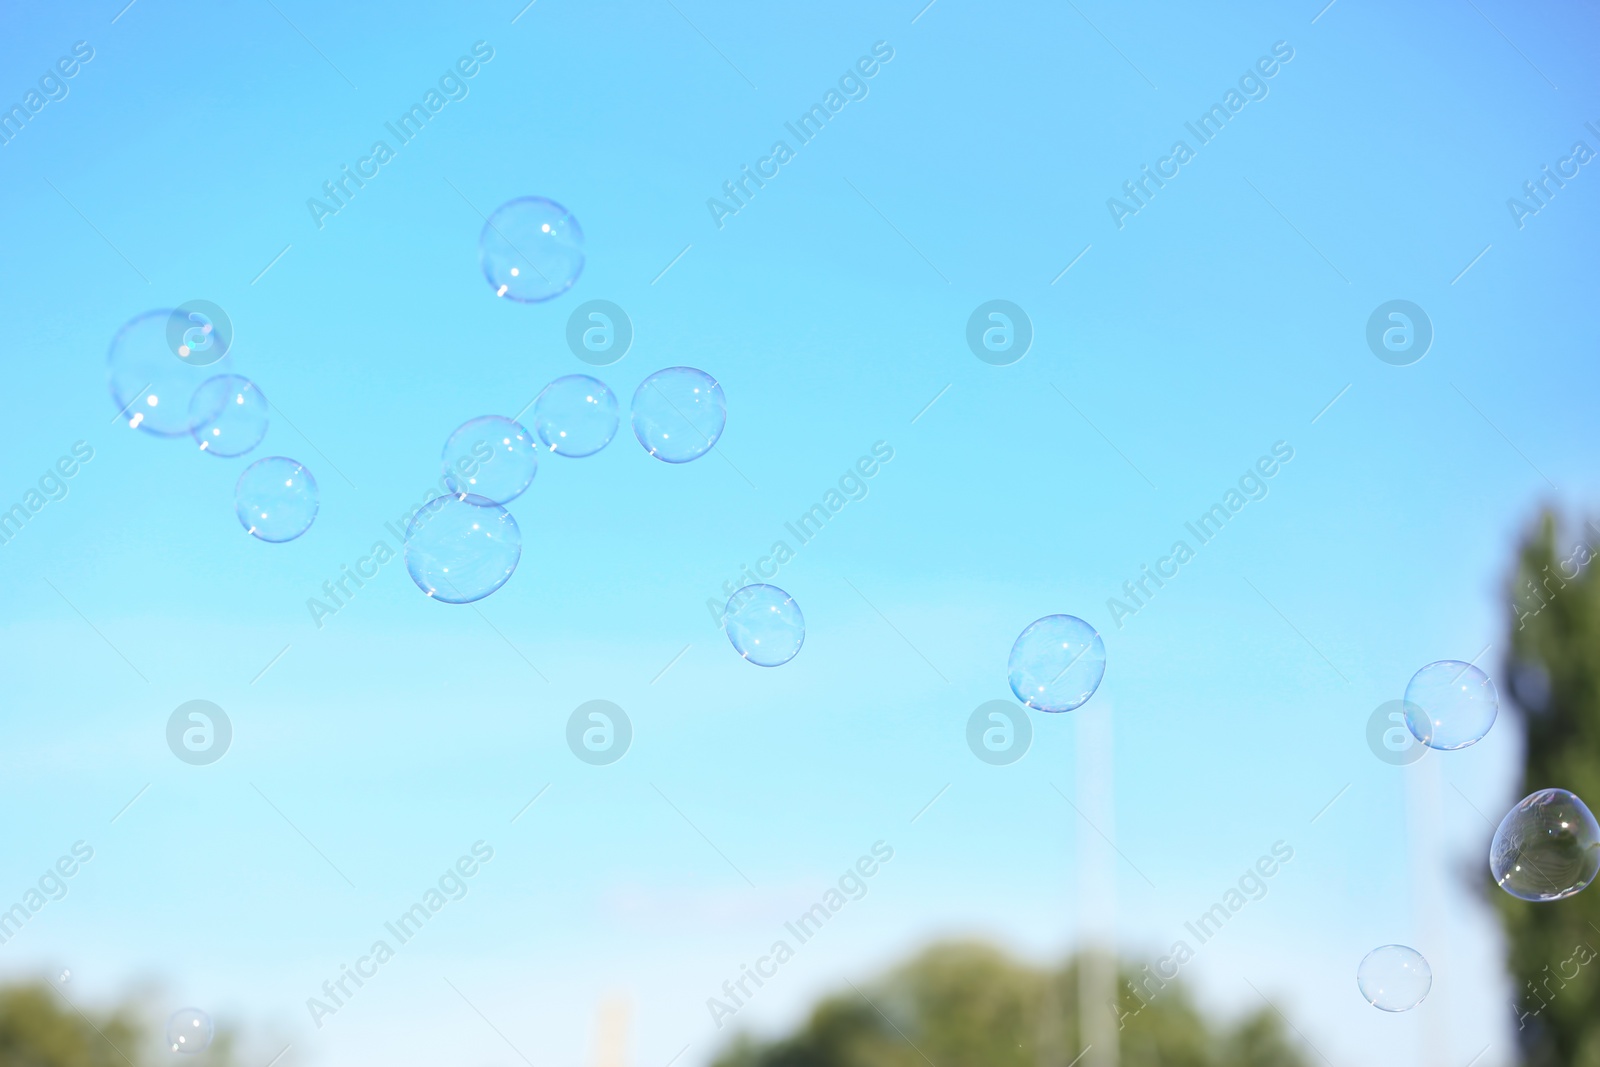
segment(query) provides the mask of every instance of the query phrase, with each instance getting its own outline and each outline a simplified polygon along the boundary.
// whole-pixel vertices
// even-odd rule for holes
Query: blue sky
[[[1513,793],[1518,739],[1509,713],[1481,745],[1396,770],[1367,752],[1365,721],[1427,661],[1476,656],[1500,682],[1510,550],[1541,503],[1583,512],[1596,496],[1589,276],[1597,223],[1588,165],[1520,229],[1505,203],[1599,124],[1589,12],[1439,2],[1397,14],[1359,0],[1186,12],[1091,5],[822,5],[785,13],[696,0],[602,9],[561,1],[320,8],[284,0],[231,8],[143,0],[78,8],[13,4],[0,47],[0,100],[17,101],[82,40],[94,55],[0,152],[9,254],[0,260],[9,409],[0,498],[8,508],[80,440],[95,454],[1,552],[7,733],[0,784],[16,817],[0,857],[0,896],[19,895],[79,839],[96,854],[0,954],[7,974],[71,968],[82,997],[107,1000],[147,976],[165,984],[162,1004],[199,1003],[286,1063],[583,1060],[601,998],[631,996],[635,1063],[707,1063],[724,1041],[703,1003],[879,839],[895,858],[736,1020],[766,1032],[793,1022],[815,995],[872,972],[935,936],[977,933],[1041,960],[1112,924],[1126,953],[1160,953],[1278,840],[1296,856],[1185,972],[1219,1012],[1257,1008],[1259,987],[1332,1062],[1405,1063],[1510,1063],[1511,1008],[1492,925],[1454,871],[1479,859]],[[524,545],[517,574],[475,609],[431,603],[393,561],[319,630],[305,605],[435,481],[444,438],[469,417],[517,413],[554,377],[594,372],[625,402],[652,371],[684,363],[715,375],[730,409],[718,455],[675,467],[650,459],[626,431],[593,458],[546,458],[515,514]],[[275,405],[266,442],[230,461],[115,426],[104,380],[107,343],[128,318],[195,298],[226,307],[237,331],[234,363]],[[966,717],[1006,691],[1006,652],[1028,622],[1061,611],[1099,626],[1109,661],[1101,692],[1072,715],[1035,717],[1033,750],[1009,768],[984,765],[964,747]],[[775,579],[805,610],[805,649],[774,671],[740,661],[704,606],[880,441],[894,455]],[[542,306],[495,300],[476,263],[482,214],[525,194],[562,202],[583,225],[588,263],[573,290]],[[455,901],[319,1031],[304,1004],[480,839],[495,851]],[[302,460],[321,483],[322,510],[308,535],[282,546],[248,538],[233,517],[232,484],[248,461],[276,453]],[[1139,613],[1116,626],[1107,603],[1280,440],[1294,457]],[[480,41],[494,52],[453,100],[320,229],[306,204]],[[1281,41],[1294,58],[1122,228],[1106,205]],[[706,204],[881,42],[894,56],[720,229]],[[1354,990],[1360,957],[1392,940],[1415,945],[1435,963],[1436,991],[1416,1013],[1381,1017]],[[1086,792],[1118,847],[1110,912],[1083,887],[1096,836],[1080,815],[1080,729],[1111,723],[1111,793]],[[567,315],[590,298],[625,307],[637,334],[623,361],[594,371],[565,347]],[[220,763],[189,767],[165,748],[166,718],[191,698],[225,707],[235,738]],[[1024,307],[1036,335],[1024,360],[996,368],[966,349],[966,317],[997,297]],[[1424,360],[1390,367],[1365,347],[1367,316],[1392,298],[1422,305],[1436,333]],[[564,745],[567,716],[591,698],[627,709],[634,747],[609,767],[581,763]]]

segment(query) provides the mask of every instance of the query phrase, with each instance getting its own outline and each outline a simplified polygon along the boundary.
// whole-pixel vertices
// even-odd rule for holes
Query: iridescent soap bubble
[[[575,458],[589,456],[604,448],[613,438],[619,426],[619,409],[615,396],[603,382],[586,375],[570,375],[552,381],[539,395],[534,404],[534,428],[540,439],[553,454]]]
[[[1017,638],[1009,656],[1008,681],[1017,698],[1029,707],[1046,712],[1065,712],[1079,707],[1095,693],[1105,673],[1106,653],[1103,640],[1091,625],[1080,618],[1064,614],[1044,617],[1029,625]]]
[[[108,354],[108,380],[111,397],[125,425],[159,437],[187,436],[190,428],[190,401],[196,390],[207,380],[231,368],[226,358],[204,366],[186,364],[167,343],[167,327],[174,310],[164,309],[143,313],[123,325],[112,340]]]
[[[1420,1004],[1431,989],[1432,975],[1428,962],[1419,952],[1407,946],[1391,944],[1374,949],[1363,958],[1358,968],[1358,986],[1363,997],[1373,1006],[1387,1012],[1402,1012],[1411,1010]]]
[[[805,639],[804,618],[796,602],[784,590],[768,584],[756,584],[741,588],[728,600],[724,622],[725,632],[736,651],[746,660],[759,666],[774,667],[786,663],[798,653]]]
[[[446,603],[458,604],[474,602],[496,591],[511,577],[521,557],[520,529],[508,510],[482,497],[469,496],[440,496],[417,510],[408,524],[405,541],[405,560],[412,579],[428,596]]]
[[[205,1050],[211,1043],[214,1033],[213,1023],[208,1014],[201,1009],[189,1007],[180,1009],[171,1016],[166,1027],[167,1043],[170,1051],[187,1054],[196,1054]]]
[[[497,295],[525,303],[545,302],[572,287],[584,267],[583,230],[570,212],[560,204],[542,197],[531,196],[514,199],[502,205],[489,217],[480,235],[480,261],[486,278]]]
[[[1494,684],[1483,671],[1468,663],[1446,659],[1428,664],[1416,672],[1408,684],[1404,696],[1408,729],[1424,744],[1439,750],[1455,750],[1467,747],[1482,739],[1493,725],[1498,712],[1498,697]]]
[[[537,472],[538,457],[537,445],[529,431],[516,421],[499,416],[483,416],[464,423],[451,434],[443,449],[442,464],[447,484],[458,495],[474,496],[493,504],[504,504],[520,495],[531,483]]]
[[[247,453],[260,443],[268,429],[268,403],[258,387],[247,378],[236,375],[219,375],[205,381],[193,394],[189,407],[190,431],[202,450],[220,457],[235,457]]]
[[[1600,871],[1600,826],[1582,799],[1562,789],[1544,789],[1523,799],[1503,818],[1490,845],[1490,870],[1498,885],[1511,895],[1527,901],[1552,901],[1572,896],[1587,887]]]
[[[726,420],[725,396],[718,382],[709,375],[695,368],[679,366],[655,372],[641,383],[633,397],[631,423],[637,439],[652,456],[670,463],[684,463],[697,458],[711,449],[722,434]]]
[[[253,463],[241,473],[235,492],[236,515],[248,533],[264,541],[278,543],[290,541],[305,533],[317,515],[320,499],[317,483],[310,471],[294,460],[286,457],[267,457]]]

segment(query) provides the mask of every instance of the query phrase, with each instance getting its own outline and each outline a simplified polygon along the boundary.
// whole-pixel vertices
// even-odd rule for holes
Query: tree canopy
[[[1503,671],[1520,714],[1526,742],[1518,799],[1542,788],[1565,788],[1592,806],[1600,800],[1600,583],[1592,562],[1600,552],[1600,529],[1592,522],[1577,532],[1563,531],[1556,515],[1546,512],[1520,548],[1511,582],[1510,648]],[[1526,1067],[1600,1067],[1600,889],[1592,888],[1560,902],[1528,903],[1502,892],[1489,881],[1488,889],[1507,935],[1508,967],[1514,984],[1515,1024]]]
[[[825,998],[796,1033],[769,1043],[738,1036],[712,1067],[927,1067],[1067,1067],[1084,1049],[1082,1020],[1078,1016],[1078,980],[1085,960],[1077,956],[1057,968],[1039,969],[1017,962],[991,946],[969,942],[937,943],[876,981]],[[1114,1019],[1120,1016],[1119,1049],[1121,1067],[1307,1067],[1307,1061],[1289,1044],[1277,1018],[1264,1009],[1227,1026],[1211,1023],[1199,1013],[1180,981],[1169,982],[1145,999],[1134,995],[1132,985],[1144,975],[1124,967],[1120,976],[1121,1001],[1104,1009]]]
[[[68,994],[43,981],[0,986],[0,1067],[143,1067],[182,1059],[187,1067],[225,1067],[232,1063],[232,1034],[220,1027],[208,1049],[201,1054],[178,1057],[165,1053],[161,1046],[162,1030],[145,1022],[148,1014],[132,1003],[107,1011],[77,1004]]]

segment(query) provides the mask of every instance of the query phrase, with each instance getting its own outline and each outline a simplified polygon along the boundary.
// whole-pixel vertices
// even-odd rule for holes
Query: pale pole
[[[596,1018],[594,1067],[627,1067],[629,1026],[631,1015],[631,1000],[624,994],[614,994],[605,998],[598,1007]]]
[[[1077,826],[1081,922],[1079,988],[1080,1049],[1069,1050],[1068,1056],[1082,1056],[1083,1067],[1118,1067],[1118,964],[1115,931],[1116,902],[1115,859],[1110,841],[1115,839],[1115,813],[1113,799],[1113,702],[1104,685],[1094,698],[1074,713],[1077,746]]]
[[[1406,773],[1405,794],[1414,926],[1419,944],[1412,946],[1423,952],[1433,974],[1433,986],[1420,1011],[1424,1046],[1421,1061],[1428,1067],[1449,1067],[1448,993],[1453,976],[1447,938],[1441,935],[1439,916],[1444,906],[1445,859],[1442,838],[1440,755],[1426,749],[1422,758],[1403,769]]]

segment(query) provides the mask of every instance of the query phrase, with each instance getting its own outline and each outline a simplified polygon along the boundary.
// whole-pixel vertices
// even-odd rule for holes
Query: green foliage
[[[874,983],[824,999],[797,1034],[766,1044],[741,1035],[717,1060],[713,1067],[927,1067],[930,1062],[938,1067],[1067,1067],[1086,1045],[1078,1013],[1080,957],[1053,971],[1030,968],[985,945],[959,942],[935,945]],[[1142,1000],[1125,991],[1121,1004],[1104,1008],[1113,1031],[1121,1014],[1120,1067],[1306,1067],[1306,1061],[1288,1046],[1276,1017],[1266,1011],[1247,1017],[1231,1028],[1213,1029],[1197,1011],[1180,983],[1170,982]],[[1141,975],[1125,970],[1118,981],[1122,989]]]
[[[1571,791],[1592,806],[1600,801],[1600,579],[1590,561],[1600,543],[1600,531],[1593,523],[1575,535],[1561,536],[1556,516],[1546,513],[1522,546],[1512,584],[1511,650],[1505,671],[1524,716],[1526,751],[1518,799],[1541,788],[1557,787]],[[1489,883],[1489,891],[1508,937],[1508,965],[1515,985],[1517,1034],[1527,1067],[1600,1067],[1600,889],[1591,889],[1565,901],[1530,904],[1507,895]]]
[[[108,1013],[75,1005],[65,994],[44,981],[0,987],[0,1067],[170,1067],[181,1059],[183,1067],[228,1067],[232,1062],[232,1034],[220,1029],[204,1054],[177,1056],[163,1051],[159,1043],[166,1020],[157,1025],[144,1023],[136,1008],[126,1005]]]
[[[37,983],[0,988],[0,1067],[129,1067],[119,1049],[131,1056],[138,1056],[142,1031],[132,1016],[122,1011],[108,1016],[81,1015],[47,984]]]

